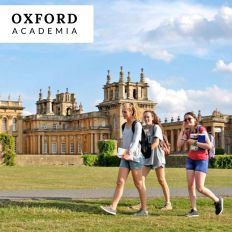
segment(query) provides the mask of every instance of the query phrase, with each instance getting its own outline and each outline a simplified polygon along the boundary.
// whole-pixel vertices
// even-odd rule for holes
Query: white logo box
[[[93,43],[94,33],[94,10],[92,5],[0,5],[0,43]]]

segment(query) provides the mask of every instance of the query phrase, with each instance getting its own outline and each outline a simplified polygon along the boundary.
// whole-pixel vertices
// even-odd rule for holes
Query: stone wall
[[[16,165],[22,166],[27,165],[81,165],[83,164],[83,160],[81,156],[79,155],[16,155]]]

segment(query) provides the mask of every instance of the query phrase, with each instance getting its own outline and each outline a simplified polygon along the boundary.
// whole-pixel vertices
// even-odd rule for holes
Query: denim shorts
[[[136,162],[131,160],[127,160],[121,159],[120,165],[119,167],[127,168],[127,169],[131,170],[138,169],[142,169],[143,167],[144,160],[142,156],[139,161],[140,162]]]
[[[187,170],[191,170],[198,171],[206,173],[208,172],[208,160],[193,160],[189,158],[187,158],[186,161],[186,168]]]

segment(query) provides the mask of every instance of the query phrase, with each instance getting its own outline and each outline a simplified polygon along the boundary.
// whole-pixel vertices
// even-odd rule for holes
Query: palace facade
[[[103,87],[104,93],[104,98],[102,102],[97,105],[98,111],[92,112],[84,113],[82,103],[78,104],[74,94],[69,92],[67,88],[62,94],[58,90],[54,98],[49,86],[46,97],[43,97],[42,90],[40,90],[38,98],[36,102],[36,114],[22,117],[23,109],[22,102],[20,98],[16,101],[0,101],[0,132],[7,132],[13,135],[15,142],[15,150],[17,154],[48,154],[57,155],[61,154],[76,155],[86,153],[98,153],[97,144],[99,140],[112,139],[120,141],[121,137],[121,126],[124,121],[121,113],[122,109],[122,104],[126,102],[133,102],[137,107],[139,116],[142,117],[142,113],[146,110],[155,110],[156,103],[149,99],[148,94],[149,85],[146,83],[143,70],[142,68],[138,82],[133,82],[129,71],[125,78],[122,66],[119,73],[119,78],[117,82],[111,82],[113,81],[109,70],[106,77],[106,82]],[[203,116],[198,111],[198,116],[200,123],[206,127],[208,131],[211,131],[215,137],[216,143],[216,147],[224,148],[226,153],[232,153],[232,115],[224,115],[216,110],[210,116]],[[182,122],[179,116],[175,122],[173,118],[168,122],[167,118],[162,124],[165,132],[171,144],[172,153],[179,153],[187,151],[187,146],[180,149],[176,148],[177,137],[181,128]]]

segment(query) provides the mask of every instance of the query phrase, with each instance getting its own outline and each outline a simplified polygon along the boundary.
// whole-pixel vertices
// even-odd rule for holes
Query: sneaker
[[[109,206],[100,206],[101,209],[105,212],[112,215],[116,215],[116,210],[113,209]]]
[[[162,211],[166,211],[171,210],[173,209],[171,203],[171,202],[167,203],[161,208]]]
[[[134,216],[148,216],[148,211],[143,209],[140,209],[139,211],[134,214]]]
[[[198,217],[199,215],[197,210],[191,209],[191,211],[187,213],[187,215],[185,216],[190,217]]]
[[[223,211],[223,198],[219,198],[219,201],[214,203],[215,207],[215,213],[216,215],[220,215]]]
[[[129,208],[136,210],[140,210],[141,208],[141,204],[139,203],[140,204],[130,206]]]

